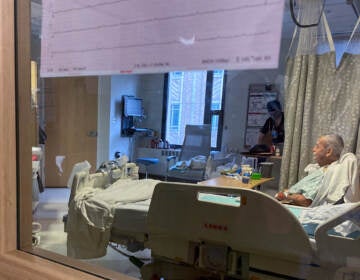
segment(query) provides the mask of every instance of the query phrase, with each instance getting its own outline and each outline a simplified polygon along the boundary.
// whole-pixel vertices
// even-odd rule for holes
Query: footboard
[[[233,251],[270,256],[302,263],[310,263],[313,257],[313,251],[309,239],[301,225],[293,214],[282,206],[278,201],[260,192],[244,189],[226,187],[222,188],[202,186],[193,184],[167,183],[161,183],[156,186],[148,215],[148,224],[149,246],[154,254],[191,264],[195,262],[196,250],[207,248],[218,247],[226,251],[228,247]]]

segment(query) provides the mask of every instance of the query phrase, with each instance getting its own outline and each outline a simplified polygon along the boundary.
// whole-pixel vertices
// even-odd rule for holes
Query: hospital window
[[[170,128],[172,131],[177,130],[175,131],[179,130],[180,120],[180,104],[171,104],[171,109],[170,124]]]
[[[166,77],[165,97],[164,101],[166,105],[164,114],[165,116],[165,128],[163,128],[163,137],[175,146],[180,146],[183,142],[185,126],[188,124],[196,125],[205,124],[211,124],[211,143],[212,149],[220,149],[221,143],[221,136],[223,116],[223,102],[224,97],[223,90],[225,74],[224,70],[215,70],[213,71],[204,71],[170,72]]]

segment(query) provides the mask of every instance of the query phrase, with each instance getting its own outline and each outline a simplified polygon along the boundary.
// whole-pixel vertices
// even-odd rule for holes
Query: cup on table
[[[242,174],[246,174],[247,173],[251,175],[252,171],[252,169],[248,164],[247,166],[243,166],[241,167],[242,173]]]
[[[250,179],[250,173],[244,173],[242,177],[242,183],[247,184],[249,183]]]

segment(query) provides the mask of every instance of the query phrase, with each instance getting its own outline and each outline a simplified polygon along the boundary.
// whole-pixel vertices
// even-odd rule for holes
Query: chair
[[[206,165],[207,160],[210,154],[211,146],[211,124],[206,124],[204,125],[186,125],[185,130],[185,135],[181,151],[178,158],[175,156],[171,156],[167,157],[167,171],[165,181],[169,178],[187,182],[196,182],[204,180]]]
[[[141,157],[143,158],[138,158],[134,161],[138,164],[140,164],[144,166],[145,170],[145,178],[148,179],[148,171],[147,167],[150,165],[158,164],[159,163],[159,159],[157,158]]]

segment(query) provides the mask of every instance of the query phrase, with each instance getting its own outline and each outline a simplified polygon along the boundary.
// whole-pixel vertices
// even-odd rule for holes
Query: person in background
[[[344,143],[342,137],[336,134],[329,134],[319,137],[313,149],[313,157],[317,164],[309,164],[305,169],[309,174],[287,190],[279,192],[274,197],[280,201],[285,201],[291,204],[305,207],[310,206],[312,207],[328,203],[332,203],[333,204],[342,199],[349,186],[352,184],[351,179],[347,174],[351,171],[348,167],[348,161],[345,166],[343,162],[339,162],[341,153],[344,147]],[[356,169],[350,177],[358,178],[357,169],[356,158],[352,153],[347,153],[341,158],[350,158],[351,162],[353,162],[352,156],[355,157],[355,163]],[[347,177],[343,180],[335,181],[334,177],[339,177],[335,174],[346,174]]]
[[[258,145],[267,145],[269,148],[274,144],[284,143],[284,113],[282,112],[282,108],[280,103],[278,100],[274,100],[267,103],[267,109],[270,116],[265,122],[264,126],[260,130],[258,138]]]

